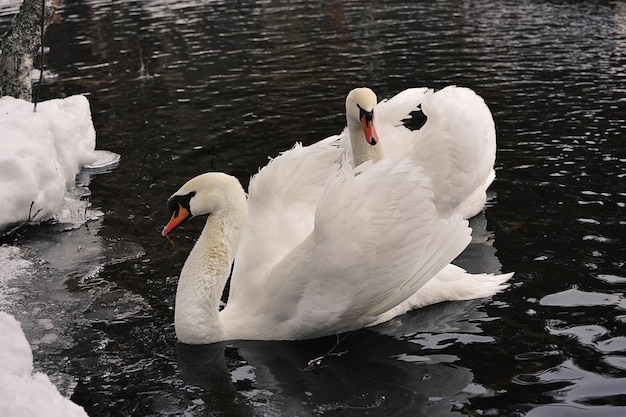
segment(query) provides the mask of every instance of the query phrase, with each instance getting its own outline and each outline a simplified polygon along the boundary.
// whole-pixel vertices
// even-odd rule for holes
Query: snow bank
[[[82,200],[90,193],[87,187],[91,174],[103,173],[117,166],[120,156],[109,151],[95,151],[96,137],[88,101],[83,95],[39,103],[34,113],[32,103],[10,97],[0,97],[0,233],[15,223],[27,220],[41,221],[53,218],[65,223],[69,220],[77,225],[88,221],[88,202]],[[61,395],[45,373],[33,373],[33,358],[30,346],[19,323],[13,316],[0,311],[0,417],[61,416],[88,416],[83,409]],[[19,247],[3,245],[0,249],[0,309],[12,306],[23,296],[12,281],[33,273],[32,264],[22,257]],[[81,173],[77,187],[77,174]],[[75,217],[74,212],[84,213]]]
[[[82,166],[96,162],[97,156],[95,149],[96,137],[88,100],[83,96],[73,96],[63,99],[57,99],[39,103],[34,113],[32,103],[10,97],[0,97],[0,196],[0,230],[5,229],[9,224],[27,220],[40,210],[33,220],[40,221],[53,218],[61,208],[67,191],[74,187],[76,177]]]
[[[57,417],[86,417],[87,415],[84,409],[61,395],[45,374],[37,372],[33,374],[33,358],[29,344],[17,320],[12,316],[4,312],[0,312],[0,375],[0,416],[7,417]]]

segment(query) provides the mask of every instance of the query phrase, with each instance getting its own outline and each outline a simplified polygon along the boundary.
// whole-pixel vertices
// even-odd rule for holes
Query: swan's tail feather
[[[514,273],[498,274],[471,274],[456,265],[450,264],[443,269],[414,294],[403,303],[382,315],[372,325],[379,324],[412,310],[447,301],[458,301],[490,297],[510,286],[508,282]]]
[[[499,274],[484,273],[478,274],[472,274],[467,272],[462,268],[451,264],[445,268],[420,290],[422,294],[422,300],[427,299],[433,300],[429,304],[435,302],[465,300],[479,298],[489,297],[503,290],[509,286],[508,281],[513,275],[513,273]]]

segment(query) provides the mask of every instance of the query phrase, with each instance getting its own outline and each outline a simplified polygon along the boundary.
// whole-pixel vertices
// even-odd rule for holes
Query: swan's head
[[[172,217],[162,231],[162,236],[165,236],[185,221],[193,217],[210,214],[218,214],[231,204],[233,199],[241,196],[245,201],[245,196],[240,183],[236,178],[226,174],[217,172],[213,172],[200,175],[190,180],[168,199],[168,208],[172,213]]]
[[[346,114],[348,126],[361,126],[367,142],[371,145],[376,145],[379,139],[374,126],[374,108],[377,103],[377,98],[374,92],[368,88],[356,88],[349,93],[346,99]]]

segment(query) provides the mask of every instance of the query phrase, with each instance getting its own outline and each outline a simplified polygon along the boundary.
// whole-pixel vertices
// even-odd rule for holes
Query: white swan
[[[489,296],[501,288],[511,275],[471,275],[450,263],[470,242],[470,229],[460,215],[441,219],[434,204],[430,179],[409,159],[388,158],[365,167],[357,176],[348,164],[338,165],[337,161],[343,151],[338,146],[338,135],[305,148],[299,145],[273,160],[251,179],[248,203],[241,185],[235,178],[222,173],[207,173],[190,180],[167,200],[173,217],[161,233],[165,236],[187,218],[208,214],[206,225],[182,269],[176,295],[175,324],[177,336],[182,343],[201,344],[238,339],[290,340],[311,338],[348,331],[385,321],[414,307],[444,300]],[[227,306],[220,312],[219,303],[234,260]]]
[[[378,103],[375,93],[368,88],[358,88],[351,91],[346,100],[347,130],[343,138],[349,138],[355,166],[370,160],[377,161],[385,157],[411,157],[418,165],[423,166],[426,174],[432,179],[436,206],[443,217],[457,213],[468,219],[481,211],[486,201],[486,191],[495,177],[494,167],[496,148],[495,127],[491,113],[481,97],[468,88],[450,86],[436,92],[426,88],[416,88],[405,90],[392,98]],[[411,131],[402,122],[420,108],[427,117],[426,123],[419,130]]]

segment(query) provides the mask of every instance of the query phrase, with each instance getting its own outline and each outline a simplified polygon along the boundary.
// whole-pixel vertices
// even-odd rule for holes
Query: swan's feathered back
[[[310,233],[313,228],[313,213],[328,177],[339,168],[338,160],[342,151],[337,147],[338,136],[334,136],[306,147],[298,144],[271,161],[251,178],[249,186],[248,219],[245,232],[235,259],[230,291],[231,300],[244,299],[238,293],[254,294],[258,289],[263,287],[271,268]]]
[[[466,222],[459,217],[443,220],[436,217],[430,181],[414,163],[407,159],[400,161],[389,159],[370,166],[356,177],[348,165],[329,177],[317,206],[314,229],[302,242],[280,259],[263,282],[263,297],[245,297],[245,306],[236,300],[230,300],[221,316],[226,328],[235,329],[237,337],[258,338],[257,331],[272,328],[272,338],[294,339],[312,337],[355,329],[371,323],[381,314],[407,299],[461,252],[470,241],[470,231]],[[245,308],[244,320],[238,320],[238,308]]]

